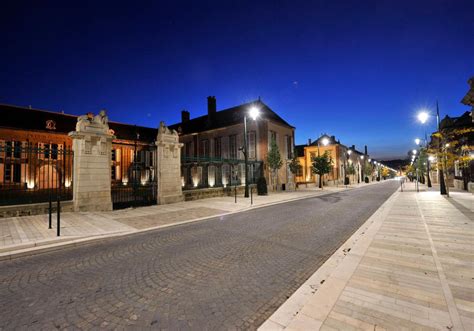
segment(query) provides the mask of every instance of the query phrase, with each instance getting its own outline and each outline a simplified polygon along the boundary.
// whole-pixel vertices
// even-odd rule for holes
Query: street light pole
[[[244,152],[245,172],[245,188],[244,197],[247,198],[249,197],[249,192],[248,173],[248,149],[247,130],[247,115],[244,115]]]
[[[247,198],[249,197],[249,191],[248,170],[248,153],[247,120],[247,114],[244,114],[244,148],[243,146],[245,173],[245,186],[244,197]],[[255,121],[259,115],[259,109],[256,107],[251,107],[249,110],[249,116]]]

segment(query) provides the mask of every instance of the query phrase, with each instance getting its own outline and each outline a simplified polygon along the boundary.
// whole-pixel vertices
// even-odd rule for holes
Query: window
[[[229,137],[229,158],[232,159],[237,159],[237,137],[236,135],[232,135],[230,136]]]
[[[21,164],[17,163],[13,165],[13,182],[16,183],[20,183],[21,181]]]
[[[14,144],[14,158],[21,158],[21,147],[22,143],[18,141],[15,141]]]
[[[51,147],[51,159],[57,160],[58,158],[58,145],[56,144],[52,144]]]
[[[255,159],[256,157],[256,132],[254,131],[250,131],[247,138],[248,140],[248,149],[249,149],[248,153],[248,157],[251,159]]]
[[[7,159],[8,157],[12,157],[12,145],[13,145],[11,141],[7,141],[6,144],[6,155]]]
[[[292,159],[293,150],[292,141],[292,137],[287,135],[286,137],[287,149],[287,159]]]
[[[268,150],[270,150],[271,144],[271,143],[274,139],[278,144],[277,139],[277,135],[275,131],[271,131],[270,129],[268,137]]]
[[[111,159],[112,161],[116,161],[116,149],[112,149],[111,155]]]
[[[185,156],[190,157],[193,155],[193,142],[187,142],[185,145]]]
[[[201,140],[200,145],[200,157],[209,157],[209,140],[205,139],[207,140]]]
[[[116,166],[111,166],[111,178],[112,180],[116,180]]]
[[[221,158],[222,156],[222,138],[220,137],[218,137],[214,139],[214,154],[215,158]]]
[[[10,182],[11,180],[11,164],[7,165],[5,165],[4,172],[4,182]]]

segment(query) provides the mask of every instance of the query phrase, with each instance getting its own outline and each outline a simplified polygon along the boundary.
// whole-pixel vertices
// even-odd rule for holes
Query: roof
[[[450,117],[447,115],[441,120],[440,125],[441,129],[449,129],[454,128],[471,127],[473,124],[473,119],[471,113],[472,112],[466,111],[465,113],[458,117]]]
[[[73,115],[12,105],[0,104],[0,114],[1,118],[0,127],[15,129],[66,134],[75,130],[77,120],[77,116]],[[151,143],[156,140],[158,129],[113,122],[109,122],[109,128],[114,130],[117,139],[134,141],[136,137],[136,133],[139,133],[139,141]],[[55,122],[55,130],[46,129],[46,121],[51,120]]]
[[[217,111],[212,119],[210,120],[207,114],[187,121],[174,124],[169,126],[170,129],[176,130],[181,134],[187,134],[198,133],[206,131],[225,127],[237,124],[243,123],[244,116],[251,106],[255,106],[259,108],[260,112],[260,118],[272,121],[291,128],[294,128],[266,105],[261,100],[257,100],[227,109]]]

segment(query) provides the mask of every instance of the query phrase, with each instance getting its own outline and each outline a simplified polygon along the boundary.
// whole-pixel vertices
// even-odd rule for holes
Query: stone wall
[[[237,190],[238,199],[241,199],[244,193],[245,187],[241,186],[233,187],[232,185],[227,187],[208,188],[202,189],[198,189],[183,191],[184,199],[186,201],[190,201],[208,198],[228,196],[232,198],[235,194],[235,187]],[[257,195],[256,187],[253,186],[253,194]]]
[[[38,203],[36,204],[17,205],[3,206],[0,207],[0,218],[11,217],[15,217],[35,215],[48,214],[49,210],[49,203]],[[73,201],[61,201],[60,206],[61,208],[61,212],[73,212]],[[57,202],[55,200],[52,205],[53,213],[56,213],[57,206]]]

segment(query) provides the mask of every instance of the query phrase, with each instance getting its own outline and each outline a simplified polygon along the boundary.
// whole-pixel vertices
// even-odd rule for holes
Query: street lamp
[[[415,139],[415,144],[418,145],[420,145],[421,140],[418,138]]]
[[[320,155],[320,143],[324,144],[323,145],[323,146],[327,146],[329,144],[329,140],[325,135],[324,137],[320,137],[318,140],[318,158]],[[319,184],[319,188],[322,188],[322,181],[320,177]],[[321,176],[320,174],[319,176]]]
[[[423,111],[423,110],[419,112],[417,116],[418,120],[423,124],[425,124],[427,121],[429,117],[429,115],[427,111]]]
[[[247,114],[245,114],[244,117],[244,146],[243,150],[244,154],[245,170],[245,186],[244,197],[248,198],[249,196],[248,170],[248,148],[247,127]],[[259,116],[260,115],[260,111],[257,107],[253,106],[249,109],[248,114],[248,116],[255,121]]]

